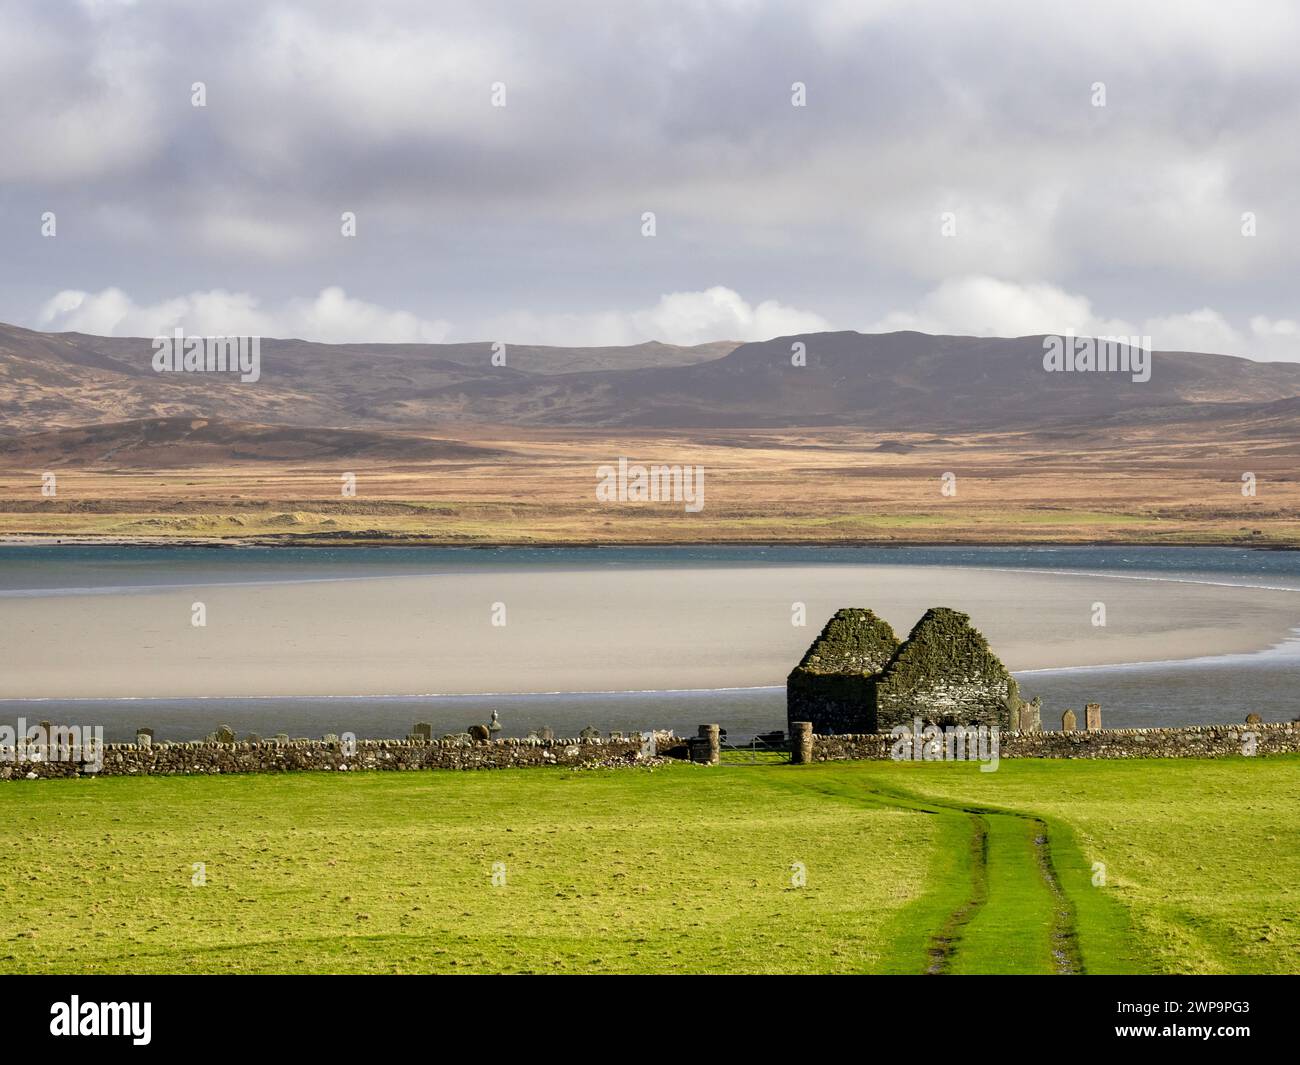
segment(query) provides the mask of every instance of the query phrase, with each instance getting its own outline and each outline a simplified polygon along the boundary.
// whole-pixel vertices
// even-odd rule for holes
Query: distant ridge
[[[902,432],[1046,430],[1085,424],[1142,425],[1179,421],[1267,418],[1276,433],[1300,426],[1300,366],[1215,355],[1156,351],[1146,383],[1114,372],[1047,373],[1043,368],[1043,337],[993,338],[842,332],[815,333],[737,345],[731,341],[686,348],[651,343],[622,348],[565,348],[507,345],[505,366],[491,364],[492,345],[343,344],[263,339],[261,380],[252,385],[209,374],[154,373],[149,340],[43,333],[0,325],[0,435],[93,424],[191,416],[268,425],[441,432],[448,423],[660,429],[843,426]],[[806,366],[791,365],[792,344],[806,348]]]
[[[39,463],[44,468],[75,466],[81,468],[169,468],[240,462],[316,463],[359,459],[413,461],[442,460],[484,460],[509,454],[505,451],[402,432],[268,425],[211,418],[173,417],[100,424],[0,438],[0,466],[21,467]]]

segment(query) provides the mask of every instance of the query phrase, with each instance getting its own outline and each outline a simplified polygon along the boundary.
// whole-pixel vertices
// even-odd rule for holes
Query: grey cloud
[[[359,299],[450,322],[647,308],[667,293],[729,287],[753,302],[774,299],[846,327],[863,327],[916,304],[945,279],[978,274],[1081,292],[1108,315],[1138,321],[1212,307],[1244,327],[1251,316],[1293,320],[1300,312],[1285,279],[1298,273],[1300,76],[1293,57],[1300,19],[1287,5],[1136,4],[656,3],[232,3],[16,5],[0,66],[0,121],[10,140],[0,211],[10,253],[0,265],[0,318],[33,324],[37,309],[58,290],[121,288],[142,305],[217,287],[280,303],[339,285]],[[338,237],[339,212],[357,211],[361,235],[353,242]],[[43,241],[36,228],[42,210],[58,211],[59,238]],[[1259,215],[1259,236],[1242,238],[1239,218],[1247,209]],[[939,237],[938,214],[957,212],[958,237]],[[191,81],[207,82],[209,107],[189,106]],[[640,238],[639,215],[657,211],[659,236]],[[808,107],[790,107],[791,82],[807,83]],[[508,107],[490,107],[489,85],[506,82]],[[1107,108],[1089,105],[1092,82],[1107,83]]]

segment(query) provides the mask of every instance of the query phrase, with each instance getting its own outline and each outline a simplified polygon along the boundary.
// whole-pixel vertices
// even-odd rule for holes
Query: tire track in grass
[[[1040,952],[1021,959],[1032,971],[1056,975],[1081,974],[1085,972],[1079,947],[1075,907],[1062,887],[1053,864],[1049,826],[1043,818],[1030,814],[934,798],[874,782],[870,787],[852,794],[819,780],[811,789],[843,801],[888,806],[901,810],[942,816],[959,814],[970,823],[969,886],[962,901],[927,939],[923,972],[928,975],[952,974],[955,962],[967,959],[971,944],[964,942],[967,929],[984,914],[993,919],[992,927],[983,929],[975,956],[990,953],[989,943],[1004,932],[997,923],[1005,919],[1005,913],[988,913],[991,880],[1005,885],[1018,884],[1031,900],[1022,912],[1035,911],[1047,917],[1047,927],[1033,926],[1027,938],[1043,938]],[[1010,863],[1000,860],[990,867],[990,824],[1001,824],[999,853],[1020,854]],[[1026,851],[1005,851],[1008,835],[1014,835]],[[971,971],[988,971],[982,959],[974,963]],[[1028,869],[1035,874],[1028,880],[1016,878]]]
[[[925,948],[932,936],[941,935],[947,916],[959,910],[970,877],[967,820],[972,811],[987,817],[992,829],[997,818],[1015,819],[1022,828],[1024,862],[1042,888],[1039,916],[1031,925],[1042,941],[1042,965],[1037,971],[1047,974],[1079,974],[1136,975],[1159,971],[1128,906],[1092,881],[1093,862],[1070,821],[1031,810],[987,805],[975,798],[932,798],[924,792],[925,778],[914,776],[906,782],[919,790],[909,791],[895,784],[906,774],[894,774],[889,766],[870,762],[818,763],[811,771],[782,769],[765,782],[771,787],[818,791],[828,798],[858,806],[890,807],[934,816],[944,824],[937,836],[938,853],[925,889],[896,914],[888,933],[893,949],[873,971],[892,973],[925,973],[930,960]],[[974,930],[966,938],[965,966],[959,961],[948,971],[1002,972],[1007,968],[1004,954],[987,963],[971,952]],[[994,853],[990,870],[992,900],[1007,901],[997,885],[1005,868]],[[1030,929],[1030,921],[1005,927],[1007,937]]]
[[[950,915],[941,929],[931,937],[927,952],[929,963],[925,971],[927,975],[941,975],[948,972],[961,939],[962,930],[986,904],[988,897],[988,825],[983,817],[973,812],[967,812],[972,828],[970,851],[971,884],[968,899]]]
[[[1057,975],[1081,975],[1085,972],[1079,946],[1079,940],[1075,906],[1063,890],[1053,862],[1050,837],[1047,824],[1041,818],[1017,814],[1033,824],[1033,844],[1040,873],[1053,899],[1053,920],[1050,932],[1053,956]]]
[[[917,936],[918,958],[924,966],[920,972],[937,975],[947,973],[961,942],[961,932],[986,904],[988,896],[988,827],[982,811],[963,809],[953,804],[937,802],[899,790],[890,789],[873,782],[871,786],[848,788],[841,782],[809,775],[801,777],[771,777],[767,783],[775,788],[819,793],[829,799],[859,808],[874,807],[935,816],[951,823],[959,820],[969,824],[969,841],[966,862],[970,884],[956,907],[949,912],[935,932]],[[918,973],[914,961],[898,972]],[[939,894],[933,886],[928,894]]]
[[[1051,839],[1047,822],[1036,815],[939,800],[881,788],[876,794],[931,803],[936,807],[966,814],[977,826],[974,847],[978,847],[978,856],[973,849],[971,901],[953,913],[944,927],[933,937],[927,974],[945,974],[952,971],[954,961],[961,956],[963,945],[962,929],[969,925],[988,904],[990,879],[1001,879],[997,874],[1003,872],[998,866],[989,867],[990,819],[1014,822],[1031,850],[1033,867],[1037,874],[1032,893],[1044,895],[1050,915],[1046,936],[1050,949],[1051,975],[1081,975],[1085,971],[1079,949],[1075,907],[1062,888],[1052,860]]]

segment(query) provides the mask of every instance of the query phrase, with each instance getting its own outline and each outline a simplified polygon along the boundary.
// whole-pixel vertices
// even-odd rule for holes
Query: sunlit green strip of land
[[[0,847],[0,972],[924,972],[933,937],[971,896],[971,810],[1000,827],[989,835],[986,900],[965,926],[947,968],[953,972],[1054,972],[1045,925],[1051,906],[1032,852],[1033,833],[1045,831],[1087,972],[1293,972],[1300,968],[1300,838],[1294,827],[1300,756],[1229,760],[1005,761],[991,774],[971,764],[834,763],[807,767],[742,763],[615,770],[538,770],[16,781],[0,786],[0,815],[10,827]]]

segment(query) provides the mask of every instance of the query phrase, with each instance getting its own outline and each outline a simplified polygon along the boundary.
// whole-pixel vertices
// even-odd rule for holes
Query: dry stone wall
[[[999,758],[1074,758],[1097,759],[1187,757],[1200,758],[1241,757],[1248,749],[1255,755],[1300,753],[1300,722],[1137,729],[1100,729],[1093,731],[1001,732],[998,737]],[[813,736],[812,761],[861,760],[891,760],[899,738],[887,732],[868,735]],[[904,757],[912,758],[910,744]]]
[[[596,767],[634,765],[668,753],[688,757],[688,745],[664,731],[653,736],[634,733],[625,738],[511,739],[479,742],[367,740],[351,744],[334,741],[289,741],[105,744],[98,776],[205,775],[307,771],[348,771],[465,770],[547,766]],[[1300,722],[1141,729],[1108,729],[1065,731],[999,731],[997,758],[1095,759],[1189,757],[1216,758],[1300,753]],[[799,755],[794,761],[891,760],[901,739],[890,733],[804,736],[805,727],[795,732]],[[86,763],[64,758],[16,759],[13,747],[0,747],[0,781],[91,775]],[[921,743],[907,736],[902,757],[922,759]],[[712,756],[701,761],[717,761],[711,735],[691,738]]]
[[[197,742],[104,745],[100,775],[201,775],[298,771],[392,771],[434,769],[466,770],[540,766],[594,766],[632,764],[643,760],[653,748],[635,732],[625,739],[592,738],[543,740],[511,739],[480,742],[364,740],[352,744],[322,741]],[[57,758],[17,759],[11,747],[0,749],[0,779],[89,776],[84,762]]]

